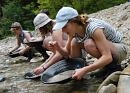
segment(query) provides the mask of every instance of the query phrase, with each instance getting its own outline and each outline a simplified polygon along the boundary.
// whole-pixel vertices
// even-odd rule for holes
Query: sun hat
[[[66,83],[70,81],[71,79],[72,81],[72,75],[75,69],[81,68],[84,67],[86,62],[81,58],[72,58],[68,59],[64,59],[54,64],[48,68],[42,73],[41,77],[41,81],[45,84],[49,84],[60,83],[60,84],[62,83]]]
[[[36,30],[45,25],[52,20],[53,19],[51,19],[44,13],[40,13],[34,18],[33,23],[35,27],[35,31]]]
[[[21,27],[21,24],[18,22],[14,22],[13,24],[12,22],[11,28]]]
[[[22,28],[21,24],[18,22],[14,22],[13,24],[12,22],[11,29],[9,30],[13,31],[13,28],[18,28],[16,27],[21,28]]]
[[[56,23],[53,28],[53,30],[56,30],[61,29],[67,24],[68,20],[72,19],[73,18],[78,16],[78,14],[77,10],[73,9],[75,8],[69,7],[62,7],[58,12],[56,16]]]

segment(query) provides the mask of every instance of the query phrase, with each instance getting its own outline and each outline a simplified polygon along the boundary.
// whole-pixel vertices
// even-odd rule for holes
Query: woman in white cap
[[[64,46],[66,41],[67,36],[66,38],[65,34],[61,33],[63,32],[59,30],[60,31],[53,32],[52,29],[55,22],[53,22],[55,21],[51,19],[44,13],[39,13],[34,19],[33,24],[34,22],[35,30],[38,30],[40,32],[43,39],[43,47],[44,47],[53,52],[50,56],[45,62],[35,69],[34,70],[33,72],[37,75],[42,73],[43,72],[49,67],[56,62],[57,62],[63,58],[62,55],[57,52],[58,51],[53,50],[53,48],[50,48],[50,43],[48,42],[52,42],[54,40],[58,41],[58,42],[60,46]],[[53,36],[57,37],[58,38],[53,38]]]
[[[58,12],[56,16],[56,23],[54,27],[53,26],[53,30],[62,29],[62,31],[68,34],[68,38],[67,43],[65,48],[60,47],[57,43],[58,42],[53,42],[51,45],[65,57],[65,58],[72,57],[72,58],[81,57],[81,49],[83,49],[88,53],[94,57],[97,58],[93,64],[86,66],[80,69],[76,69],[73,75],[72,74],[72,78],[80,80],[86,73],[102,68],[106,68],[105,72],[106,70],[105,76],[106,74],[108,75],[117,70],[121,70],[121,66],[119,65],[122,60],[125,59],[125,58],[127,54],[126,46],[122,43],[122,34],[118,31],[115,30],[111,25],[106,22],[105,21],[93,18],[90,18],[86,16],[82,16],[82,17],[78,14],[77,10],[74,9],[70,7],[62,7]]]
[[[9,56],[12,57],[16,57],[22,55],[20,56],[24,56],[28,57],[28,61],[30,61],[32,58],[34,54],[33,55],[32,48],[28,46],[25,44],[24,43],[25,39],[28,43],[29,42],[31,41],[33,36],[32,35],[29,31],[23,30],[21,24],[19,22],[15,22],[13,23],[12,23],[11,27],[11,31],[15,33],[17,41],[17,43],[16,47],[12,49],[9,53]],[[26,48],[22,49],[18,52],[18,51],[21,46],[22,43],[25,47]]]

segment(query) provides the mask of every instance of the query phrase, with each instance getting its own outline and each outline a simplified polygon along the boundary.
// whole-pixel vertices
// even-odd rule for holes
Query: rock
[[[96,93],[99,93],[99,90],[104,86],[106,86],[110,84],[115,84],[116,85],[117,84],[119,79],[119,75],[116,75],[116,74],[121,72],[122,71],[117,71],[115,72],[114,72],[105,79],[98,88]],[[104,91],[104,93],[105,93],[105,92]],[[122,93],[123,93],[123,92],[122,91]]]
[[[114,84],[110,84],[106,86],[104,86],[100,89],[98,93],[116,93],[116,86]]]
[[[130,75],[120,75],[118,84],[117,89],[117,93],[130,93]],[[120,73],[125,74],[130,74],[130,65],[129,65]]]
[[[5,79],[5,77],[0,76],[0,82],[3,82]]]
[[[30,62],[31,63],[40,62],[45,59],[42,57],[35,57],[31,59]]]

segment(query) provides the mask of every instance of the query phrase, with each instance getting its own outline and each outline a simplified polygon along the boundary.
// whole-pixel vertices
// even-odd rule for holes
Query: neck
[[[85,35],[85,27],[79,26],[77,30],[77,34],[82,37],[86,36]]]

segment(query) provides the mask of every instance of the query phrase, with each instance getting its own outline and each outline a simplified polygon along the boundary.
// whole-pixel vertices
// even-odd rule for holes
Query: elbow
[[[107,57],[107,61],[109,65],[113,60],[112,55],[108,56]]]

